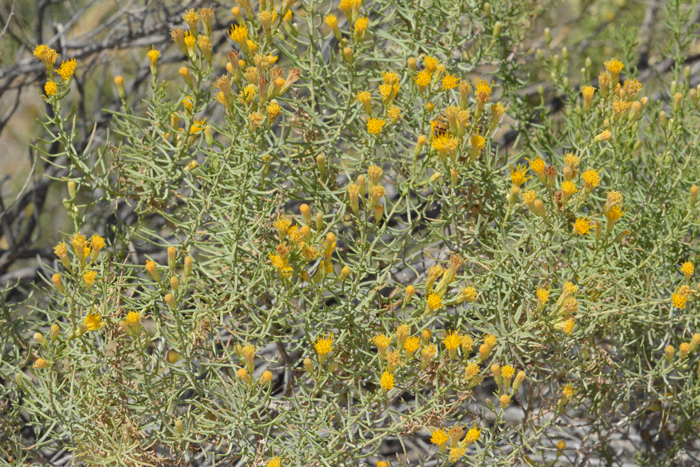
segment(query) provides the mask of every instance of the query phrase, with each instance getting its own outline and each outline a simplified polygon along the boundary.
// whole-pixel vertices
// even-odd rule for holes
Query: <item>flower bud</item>
[[[405,293],[403,301],[403,307],[407,306],[410,302],[415,292],[415,290],[414,286],[410,285],[406,287]]]
[[[184,278],[186,279],[190,276],[192,268],[193,260],[194,259],[190,256],[186,256],[184,260],[184,269],[183,274],[184,272]]]
[[[667,127],[668,121],[666,113],[663,110],[659,112],[659,121],[661,128],[665,130]]]
[[[679,348],[680,359],[681,358],[686,358],[690,350],[690,344],[688,343],[682,343]]]
[[[698,186],[694,185],[690,187],[690,200],[693,205],[697,202],[698,196]]]
[[[310,207],[306,204],[302,204],[299,208],[300,213],[301,213],[304,218],[304,220],[307,225],[310,224],[311,220]]]
[[[673,97],[673,109],[674,113],[678,113],[681,108],[683,97],[683,96],[680,92],[676,92]]]
[[[237,371],[237,375],[244,383],[248,384],[253,381],[252,380],[252,379],[248,372],[245,368],[241,368]]]
[[[57,339],[59,335],[60,329],[58,324],[54,323],[51,327],[50,336],[52,342],[56,340]]]
[[[266,370],[261,376],[261,377],[260,381],[265,384],[267,384],[271,382],[273,378],[273,374],[268,370]]]
[[[344,266],[341,271],[339,275],[340,280],[345,280],[352,272],[351,268],[347,266]]]
[[[451,169],[450,173],[451,177],[451,183],[453,187],[457,185],[459,181],[459,171],[456,169]]]
[[[164,296],[164,300],[170,308],[176,308],[177,304],[172,294],[169,293]]]
[[[499,399],[501,406],[502,410],[503,409],[507,408],[510,403],[511,399],[510,398],[507,394],[503,394]]]
[[[345,60],[349,63],[352,63],[354,59],[353,51],[352,48],[348,47],[344,47],[343,50],[343,56]]]
[[[175,429],[179,435],[182,435],[184,431],[184,425],[182,421],[178,419],[175,423]]]
[[[438,172],[436,172],[430,177],[429,182],[430,184],[437,182],[442,177],[442,173]]]
[[[675,354],[675,349],[673,346],[669,345],[665,348],[665,358],[669,363],[672,362]]]
[[[545,41],[547,44],[548,46],[551,42],[551,32],[549,28],[545,28],[544,31],[544,35]]]
[[[46,338],[40,333],[38,332],[36,333],[35,333],[33,337],[35,341],[37,341],[40,345],[45,346],[46,346],[47,342]]]
[[[314,370],[313,369],[313,363],[311,359],[310,358],[306,358],[303,360],[303,364],[305,368],[308,373],[313,374]]]
[[[383,213],[384,209],[382,204],[376,204],[373,209],[374,213],[375,223],[379,223],[381,220]]]
[[[491,6],[489,2],[485,2],[487,3],[484,3],[483,8],[484,14],[487,19],[491,17]]]
[[[420,135],[417,140],[416,146],[414,151],[414,155],[417,156],[420,154],[423,148],[427,141],[426,137],[422,135]]]
[[[123,101],[126,99],[125,92],[123,84],[123,77],[121,76],[116,76],[114,79],[115,86],[117,87],[118,94],[121,100]]]
[[[432,336],[432,332],[428,329],[426,329],[422,331],[421,335],[421,339],[425,345],[426,344],[430,341],[430,340]]]
[[[69,196],[71,197],[71,199],[75,198],[76,194],[77,194],[76,183],[73,181],[69,181],[67,184]]]
[[[186,85],[191,88],[193,87],[192,80],[187,67],[184,66],[179,69],[179,73],[183,79]]]
[[[409,57],[407,60],[407,67],[412,71],[416,71],[417,69],[417,61],[415,57]]]
[[[63,293],[65,289],[63,284],[61,275],[59,274],[54,274],[51,279],[55,287],[59,292]]]
[[[150,260],[148,260],[145,267],[146,269],[149,273],[154,281],[159,282],[160,282],[161,279],[158,271],[157,270],[156,263]]]
[[[323,214],[320,212],[319,211],[316,215],[316,230],[318,231],[322,230],[323,226]]]
[[[171,271],[174,271],[176,267],[176,258],[177,252],[175,247],[171,246],[167,247],[167,251],[168,265]]]
[[[566,448],[566,443],[564,440],[560,440],[557,444],[557,449],[561,451],[565,450]]]
[[[516,392],[525,380],[526,378],[526,373],[523,371],[519,371],[516,375],[516,376],[513,383],[513,390]]]
[[[494,24],[493,31],[493,35],[494,39],[498,39],[500,36],[502,27],[502,23],[500,21],[496,21]]]

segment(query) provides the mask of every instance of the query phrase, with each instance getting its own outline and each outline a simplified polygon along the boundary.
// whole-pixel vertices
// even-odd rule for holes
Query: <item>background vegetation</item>
[[[0,133],[4,179],[0,196],[0,283],[2,287],[0,451],[4,465],[609,465],[697,465],[700,385],[698,302],[698,90],[697,2],[382,1],[219,3],[56,1],[3,2],[1,6]]]

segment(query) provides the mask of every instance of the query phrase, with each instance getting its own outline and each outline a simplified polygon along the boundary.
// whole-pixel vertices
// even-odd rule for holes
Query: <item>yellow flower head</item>
[[[442,298],[438,295],[434,293],[430,293],[428,297],[427,304],[430,310],[433,311],[438,309],[441,308],[442,304]]]
[[[290,276],[292,271],[292,267],[291,267],[286,259],[278,255],[274,255],[270,253],[269,255],[273,266],[281,273],[286,277]]]
[[[93,251],[94,252],[98,253],[104,248],[105,244],[105,239],[98,235],[93,235],[90,242],[90,246]]]
[[[398,84],[399,80],[398,76],[396,73],[392,72],[387,72],[383,71],[382,74],[384,84],[394,85]]]
[[[388,337],[384,334],[378,334],[380,335],[376,335],[373,339],[374,344],[377,346],[380,351],[383,351],[387,349],[389,345],[392,338]]]
[[[466,448],[458,447],[453,447],[455,448],[451,448],[449,454],[449,458],[450,462],[455,462],[465,455],[466,453]]]
[[[580,161],[579,157],[571,153],[567,153],[564,159],[564,163],[566,167],[568,167],[574,171],[576,170],[578,166]]]
[[[396,106],[393,106],[387,110],[387,115],[391,121],[392,123],[396,123],[402,116],[400,109]]]
[[[442,86],[444,90],[449,90],[454,88],[458,86],[460,80],[461,79],[457,77],[448,73],[443,77],[442,82]]]
[[[48,366],[48,362],[45,360],[41,358],[38,358],[35,362],[33,366],[38,369],[43,369],[47,367]]]
[[[478,77],[475,87],[475,93],[477,97],[477,100],[483,103],[488,102],[490,98],[492,90],[492,86],[486,81]]]
[[[329,14],[325,19],[325,23],[330,27],[335,30],[338,26],[338,22],[336,16],[332,14]]]
[[[483,137],[477,133],[476,133],[471,136],[471,147],[479,151],[483,149],[485,146],[486,139]]]
[[[686,278],[690,278],[694,272],[694,264],[689,261],[685,261],[681,266],[681,271],[685,276]]]
[[[71,243],[77,254],[78,252],[83,253],[84,249],[87,244],[87,240],[86,236],[83,235],[78,232],[71,239]]]
[[[530,177],[526,177],[526,169],[524,166],[518,165],[516,169],[513,169],[513,166],[510,167],[511,176],[511,180],[513,185],[519,187],[523,185]]]
[[[685,309],[688,298],[687,295],[682,294],[678,293],[674,293],[672,297],[672,303],[675,308],[684,309]]]
[[[600,183],[600,179],[599,172],[593,169],[589,169],[582,173],[582,178],[586,187],[592,188],[598,187]]]
[[[567,384],[562,387],[562,391],[563,395],[567,398],[571,398],[575,393],[575,389],[574,391],[572,384]]]
[[[33,54],[36,58],[40,60],[48,67],[52,67],[55,62],[57,55],[56,51],[44,44],[40,44],[35,47]]]
[[[478,294],[476,290],[473,286],[465,287],[462,291],[462,296],[464,297],[465,301],[472,301],[470,302],[476,301],[477,296]]]
[[[545,305],[547,303],[549,296],[549,291],[545,289],[541,288],[537,288],[536,292],[538,299],[541,304],[541,305]]]
[[[610,59],[604,63],[605,67],[610,74],[611,72],[611,75],[615,76],[619,75],[624,66],[625,65],[621,62],[615,59]]]
[[[63,61],[57,72],[62,78],[63,80],[67,80],[72,77],[75,71],[76,67],[76,59],[71,59],[66,61]]]
[[[84,273],[83,278],[87,287],[91,287],[95,280],[97,276],[97,272],[95,271],[89,271]]]
[[[533,172],[539,176],[543,175],[546,168],[545,164],[542,158],[538,154],[533,160],[527,159],[529,163],[530,168]]]
[[[318,354],[325,355],[332,351],[332,346],[334,339],[333,333],[331,333],[327,336],[323,335],[317,337],[317,341],[315,344],[315,348]]]
[[[431,428],[431,442],[436,445],[441,446],[447,443],[449,437],[445,429],[441,429]]]
[[[190,134],[199,134],[203,129],[206,124],[206,118],[200,119],[196,117],[196,118],[193,119],[192,124],[190,127]]]
[[[439,63],[438,59],[434,57],[429,56],[424,59],[425,70],[426,69],[428,73],[432,74],[436,69]]]
[[[623,200],[623,195],[620,193],[616,191],[613,190],[607,193],[607,201],[606,205],[610,207],[620,204]]]
[[[480,436],[480,434],[482,430],[477,428],[475,424],[474,428],[473,428],[468,431],[466,436],[464,442],[468,445],[478,440]]]
[[[562,193],[568,197],[577,192],[578,190],[575,185],[576,184],[572,181],[566,181],[562,183],[561,189]]]
[[[453,351],[457,349],[461,344],[462,340],[458,332],[450,331],[445,334],[443,341],[448,351]]]
[[[126,321],[126,323],[130,326],[136,326],[140,324],[141,320],[141,316],[139,312],[132,311],[127,314]]]
[[[592,99],[594,95],[596,88],[591,86],[583,86],[581,89],[582,94],[585,101],[590,102]]]
[[[83,327],[88,331],[92,331],[97,330],[105,324],[102,321],[101,316],[93,311],[86,316],[84,320]]]
[[[367,123],[367,131],[372,134],[376,135],[382,132],[382,129],[385,123],[385,120],[380,119],[376,118],[370,118]]]
[[[354,27],[355,33],[359,35],[363,34],[366,30],[369,24],[369,19],[366,17],[359,17],[355,22]]]
[[[605,215],[609,222],[615,222],[621,218],[624,213],[623,209],[622,211],[622,206],[616,205],[615,204]]]
[[[52,96],[56,94],[58,90],[56,83],[53,81],[47,81],[44,87],[45,92],[47,96]]]
[[[512,378],[512,377],[515,373],[515,371],[513,367],[509,365],[504,365],[506,366],[501,367],[501,373],[503,377],[503,378],[508,379]]]
[[[271,460],[267,462],[266,467],[280,467],[281,465],[281,459],[278,457],[276,457]]]
[[[580,235],[587,235],[590,231],[592,227],[591,222],[585,218],[577,218],[574,224],[574,232]]]
[[[570,318],[566,320],[556,324],[555,327],[560,330],[564,332],[567,336],[571,336],[572,333],[575,327],[575,320],[572,318]]]
[[[248,30],[246,25],[232,25],[229,33],[229,37],[234,41],[240,44],[246,43],[248,36]]]
[[[426,70],[421,70],[417,75],[415,79],[416,84],[418,85],[420,89],[422,89],[429,85],[432,79],[432,74],[430,73]]]
[[[288,219],[281,217],[279,219],[274,222],[274,226],[278,231],[280,235],[280,237],[284,237],[286,234],[288,230],[291,225],[291,219]]]
[[[420,343],[420,338],[417,336],[413,337],[408,337],[405,342],[404,345],[404,350],[409,354],[411,354],[418,350]]]
[[[494,348],[497,342],[497,338],[493,335],[489,334],[484,339],[484,344],[488,346],[491,350]]]
[[[388,391],[394,388],[394,378],[393,374],[392,374],[387,371],[385,371],[382,375],[380,380],[381,386],[384,390]]]
[[[466,366],[465,371],[465,376],[467,380],[471,380],[472,379],[479,374],[480,370],[479,366],[475,362],[471,362]]]
[[[160,53],[159,51],[154,49],[154,46],[152,46],[152,49],[147,52],[147,57],[151,63],[151,64],[155,64],[157,61],[159,57]]]

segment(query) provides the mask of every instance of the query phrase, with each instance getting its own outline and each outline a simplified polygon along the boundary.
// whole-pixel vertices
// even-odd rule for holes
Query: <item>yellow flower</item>
[[[134,327],[139,325],[141,321],[141,316],[139,312],[138,312],[133,311],[129,312],[126,318],[126,323],[130,326]]]
[[[684,309],[685,309],[688,298],[687,295],[684,295],[679,293],[675,293],[672,297],[672,303],[675,308]]]
[[[465,377],[467,380],[471,380],[480,373],[480,369],[477,363],[471,362],[466,366],[465,371]]]
[[[469,286],[469,287],[463,289],[462,292],[462,297],[463,297],[465,301],[469,301],[472,302],[476,301],[477,295],[478,295],[476,290],[473,286]]]
[[[456,350],[460,346],[461,342],[461,338],[459,334],[453,331],[448,331],[445,335],[443,342],[448,351],[452,352]]]
[[[53,81],[47,81],[44,87],[45,92],[47,96],[52,96],[56,94],[58,90],[56,83]]]
[[[369,19],[365,17],[361,17],[355,21],[354,28],[355,33],[359,36],[361,37],[365,32],[367,28],[369,23]]]
[[[267,462],[266,467],[280,467],[281,465],[281,459],[278,457],[276,457],[271,460]]]
[[[473,149],[477,151],[481,151],[485,146],[485,138],[484,138],[477,133],[476,133],[471,136],[471,145]]]
[[[466,454],[466,448],[456,447],[451,449],[450,448],[449,457],[450,462],[455,462],[460,459],[460,458]]]
[[[76,67],[76,59],[71,59],[66,61],[63,61],[57,72],[62,78],[64,80],[69,80],[73,75],[75,71]]]
[[[575,171],[579,165],[580,159],[579,157],[571,153],[567,153],[564,159],[564,163],[566,167],[568,167],[573,171]]]
[[[231,29],[228,34],[231,39],[236,42],[240,44],[246,43],[248,36],[248,30],[246,25],[231,25]]]
[[[94,282],[97,276],[97,272],[95,271],[89,271],[85,273],[84,272],[83,278],[87,287],[90,288]]]
[[[484,344],[488,346],[491,350],[494,348],[497,342],[497,338],[493,335],[489,334],[484,339]]]
[[[376,118],[370,118],[367,123],[367,130],[369,133],[377,135],[377,134],[381,133],[384,123],[385,125],[385,120],[380,119]]]
[[[611,208],[605,215],[609,222],[613,223],[620,219],[624,213],[621,206],[616,205]]]
[[[400,109],[396,106],[392,106],[387,112],[387,115],[393,123],[395,123],[402,117]]]
[[[386,84],[394,85],[398,84],[399,79],[397,74],[393,72],[388,72],[382,71],[383,82]]]
[[[685,261],[681,266],[681,272],[683,272],[686,278],[687,279],[688,279],[693,275],[694,271],[694,264],[689,261]]]
[[[591,189],[597,187],[600,183],[600,179],[599,172],[593,169],[589,169],[582,173],[582,178],[584,182],[586,188]]]
[[[152,46],[152,49],[147,52],[147,57],[151,64],[155,65],[157,63],[160,53],[159,51],[154,49],[154,46]]]
[[[489,101],[491,94],[492,90],[492,86],[486,81],[478,77],[475,87],[475,93],[479,102],[484,103]]]
[[[431,428],[431,442],[436,445],[441,446],[445,445],[449,439],[449,437],[445,430],[446,429],[439,429]]]
[[[565,181],[564,183],[563,181],[561,188],[562,192],[567,198],[578,191],[573,181]]]
[[[269,255],[273,266],[281,273],[282,273],[284,277],[290,277],[292,272],[292,268],[289,264],[286,258],[276,255],[270,253]]]
[[[105,324],[102,321],[101,316],[92,311],[85,318],[82,327],[87,331],[93,331],[97,330]]]
[[[567,384],[562,387],[562,392],[563,394],[567,399],[572,397],[575,393],[575,389],[574,391],[572,384]]]
[[[48,366],[48,362],[45,360],[41,358],[38,358],[35,362],[33,366],[38,369],[43,369],[47,367]]]
[[[567,319],[567,320],[560,322],[555,325],[556,328],[564,332],[567,336],[571,335],[575,327],[575,320],[572,318]]]
[[[277,102],[278,101],[272,100],[268,105],[266,109],[267,117],[270,122],[274,121],[274,120],[281,112],[281,108]]]
[[[198,134],[200,133],[206,124],[206,118],[201,119],[197,118],[194,118],[190,127],[190,133],[191,135]]]
[[[376,345],[382,355],[384,352],[388,347],[392,338],[388,337],[384,334],[378,334],[380,335],[376,335],[373,339],[374,344]]]
[[[519,187],[525,183],[530,177],[526,177],[526,168],[520,165],[518,165],[515,171],[511,165],[510,169],[511,175],[511,180],[513,185]]]
[[[538,288],[536,291],[537,296],[539,301],[543,306],[547,303],[550,291],[546,290],[547,289]]]
[[[416,350],[418,350],[420,343],[420,338],[417,336],[413,337],[408,337],[405,342],[404,345],[404,349],[409,355],[413,354]]]
[[[39,44],[41,45],[37,45],[33,53],[36,58],[42,61],[47,68],[52,69],[54,64],[57,57],[56,51],[44,44]]]
[[[443,89],[448,90],[452,89],[458,86],[460,80],[458,77],[451,75],[448,73],[443,77],[442,81],[442,85]]]
[[[590,102],[592,99],[594,95],[596,88],[591,86],[582,86],[581,90],[583,97],[586,102]]]
[[[424,61],[425,69],[431,74],[435,71],[439,63],[438,59],[434,57],[429,56],[424,59]]]
[[[510,379],[515,373],[515,371],[513,367],[509,365],[508,365],[501,367],[501,373],[504,379]]]
[[[250,54],[255,54],[258,48],[258,45],[254,42],[251,40],[247,40],[246,42],[246,46],[248,47]]]
[[[432,311],[439,309],[442,305],[442,298],[438,295],[434,293],[430,293],[428,297],[427,302],[428,308]]]
[[[543,175],[546,168],[545,164],[541,157],[538,154],[533,160],[527,159],[530,165],[530,168],[533,172],[539,176]]]
[[[393,374],[392,374],[387,371],[385,371],[381,377],[380,383],[381,383],[382,388],[386,391],[393,389],[394,385],[394,378]]]
[[[475,424],[474,428],[473,428],[468,431],[463,443],[466,448],[468,446],[479,439],[482,430],[477,428]]]
[[[332,345],[334,340],[333,333],[331,333],[327,336],[323,335],[317,337],[317,341],[315,344],[315,349],[319,355],[325,355],[332,351]]]
[[[587,235],[591,230],[592,226],[591,222],[584,218],[577,218],[574,225],[574,232],[580,235]]]
[[[421,90],[425,88],[425,87],[429,85],[432,79],[432,75],[426,70],[422,70],[422,71],[418,73],[415,79],[416,84],[418,85]]]
[[[625,65],[621,62],[615,59],[610,59],[604,63],[606,70],[611,73],[611,75],[615,76],[619,75],[624,66]]]
[[[330,27],[335,30],[338,26],[338,22],[336,16],[332,14],[329,14],[325,19],[325,23]]]

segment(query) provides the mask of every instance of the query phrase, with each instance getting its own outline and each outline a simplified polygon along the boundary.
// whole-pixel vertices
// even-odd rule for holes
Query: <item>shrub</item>
[[[623,462],[616,440],[631,439],[638,463],[676,465],[697,454],[698,377],[697,256],[697,93],[678,53],[668,94],[647,94],[624,44],[625,60],[586,61],[575,86],[566,49],[555,55],[548,30],[538,61],[565,111],[561,116],[545,101],[543,89],[528,98],[527,62],[517,44],[530,30],[532,5],[524,2],[471,5],[465,2],[438,2],[427,8],[412,3],[341,1],[339,5],[239,3],[227,38],[212,32],[213,9],[190,10],[171,35],[178,50],[176,67],[163,63],[158,50],[143,52],[151,70],[150,93],[142,103],[132,99],[120,75],[114,81],[123,106],[114,113],[110,140],[78,149],[76,121],[70,111],[71,79],[81,63],[56,60],[56,52],[42,44],[33,53],[47,67],[45,128],[50,138],[36,150],[68,171],[65,207],[75,227],[58,242],[51,282],[23,305],[5,305],[3,373],[15,376],[3,386],[7,426],[28,424],[36,437],[28,450],[20,434],[6,431],[7,455],[25,464],[40,452],[71,451],[76,463],[112,465],[230,465],[452,465],[502,465]],[[681,8],[669,28],[684,28]],[[690,47],[676,35],[680,51]]]

